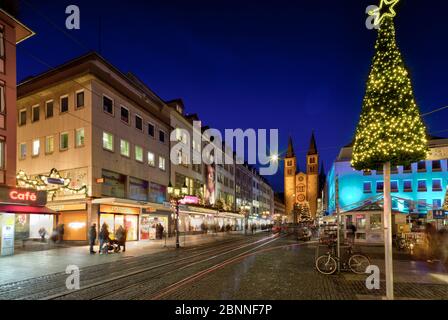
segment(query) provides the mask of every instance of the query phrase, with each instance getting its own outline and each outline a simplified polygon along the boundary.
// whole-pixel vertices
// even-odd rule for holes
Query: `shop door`
[[[138,239],[138,216],[136,215],[128,215],[124,216],[124,224],[125,228],[127,231],[127,241],[137,241]]]

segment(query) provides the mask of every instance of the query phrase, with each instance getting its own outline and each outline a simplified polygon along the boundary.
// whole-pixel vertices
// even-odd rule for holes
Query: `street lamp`
[[[179,233],[179,207],[180,201],[184,199],[188,192],[188,188],[185,181],[184,184],[181,188],[176,188],[172,186],[171,181],[168,186],[167,190],[170,197],[170,201],[175,208],[175,222],[176,244],[176,249],[180,248]]]

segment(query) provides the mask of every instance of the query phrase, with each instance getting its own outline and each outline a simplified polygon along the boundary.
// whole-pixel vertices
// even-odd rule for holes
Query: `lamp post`
[[[175,208],[175,223],[176,245],[176,249],[180,248],[179,231],[179,207],[180,201],[184,199],[188,192],[188,188],[185,181],[184,184],[181,188],[176,188],[172,186],[171,182],[170,181],[168,188],[168,193],[170,197],[170,201]]]

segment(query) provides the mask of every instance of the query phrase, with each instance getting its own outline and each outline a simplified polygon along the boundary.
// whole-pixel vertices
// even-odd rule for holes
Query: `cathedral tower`
[[[307,153],[307,200],[310,207],[310,211],[312,218],[316,218],[317,206],[317,202],[319,190],[319,174],[318,170],[319,162],[319,156],[317,150],[315,138],[313,132],[311,137],[309,149]]]
[[[296,172],[297,168],[296,157],[294,153],[292,138],[290,137],[287,151],[284,162],[284,177],[285,207],[289,222],[293,221],[292,209],[293,210],[295,202],[295,193],[296,185],[295,186],[296,179]]]

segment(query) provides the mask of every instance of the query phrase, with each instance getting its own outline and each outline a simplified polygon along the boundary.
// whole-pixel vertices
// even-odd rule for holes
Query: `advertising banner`
[[[0,217],[1,236],[0,238],[1,242],[0,247],[1,245],[1,256],[8,256],[14,254],[14,232],[15,218],[15,214],[1,214]]]

